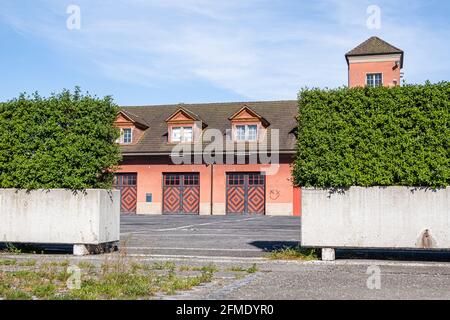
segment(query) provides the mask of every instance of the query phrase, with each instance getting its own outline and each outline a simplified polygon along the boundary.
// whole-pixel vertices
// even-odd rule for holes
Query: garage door
[[[234,214],[265,214],[265,175],[258,173],[227,173],[227,213]]]
[[[199,177],[199,173],[169,173],[163,175],[163,214],[199,214],[200,190]]]
[[[121,195],[121,213],[126,214],[136,214],[137,198],[137,174],[133,173],[125,173],[123,174],[116,174],[114,182],[114,187],[120,191]]]

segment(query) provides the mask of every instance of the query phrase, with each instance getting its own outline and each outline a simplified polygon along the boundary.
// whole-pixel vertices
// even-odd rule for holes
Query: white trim
[[[233,138],[234,136],[234,141],[239,142],[256,142],[260,139],[259,138],[260,127],[258,123],[252,124],[240,124],[236,123],[233,127],[234,131]],[[238,134],[237,127],[238,127],[241,126],[245,127],[244,131],[245,133],[245,139],[243,140],[238,139]],[[249,127],[251,126],[255,126],[256,128],[256,132],[255,139],[248,139],[249,135]]]
[[[374,75],[381,74],[381,85],[379,86],[384,86],[384,76],[383,72],[367,72],[365,75],[365,86],[368,87],[368,81],[367,76],[370,75]],[[372,86],[375,87],[377,86]]]
[[[350,63],[358,63],[375,62],[379,62],[400,61],[401,59],[401,54],[389,54],[385,55],[376,55],[356,56],[348,57],[349,64]]]
[[[194,126],[184,125],[172,125],[170,129],[170,142],[173,143],[192,143],[194,140]],[[192,130],[191,133],[191,138],[189,141],[185,141],[183,140],[185,136],[184,135],[184,130],[189,128]],[[174,135],[173,137],[174,129],[180,129],[180,139],[174,140]]]

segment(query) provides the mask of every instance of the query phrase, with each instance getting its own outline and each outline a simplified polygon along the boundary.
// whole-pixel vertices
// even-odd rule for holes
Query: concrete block
[[[73,255],[78,256],[90,255],[88,254],[90,253],[86,245],[78,244],[77,244],[73,246]]]
[[[89,189],[82,192],[76,192],[61,189],[45,190],[36,190],[28,192],[24,190],[6,189],[0,189],[0,242],[48,244],[65,244],[74,245],[74,252],[78,254],[85,252],[81,245],[96,245],[115,242],[120,240],[120,192],[116,190]]]
[[[309,189],[302,189],[302,224],[301,233],[302,245],[307,247],[328,248],[373,248],[404,249],[450,249],[450,188],[437,190],[402,187],[375,187],[369,188],[353,187],[343,192],[331,192],[327,190]]]
[[[321,252],[323,262],[324,261],[334,261],[335,259],[335,249],[329,248],[322,248]]]

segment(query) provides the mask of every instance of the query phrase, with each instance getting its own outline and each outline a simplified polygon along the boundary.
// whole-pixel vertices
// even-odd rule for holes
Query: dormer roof
[[[174,123],[179,122],[194,121],[192,122],[198,121],[202,123],[203,128],[207,127],[207,124],[200,116],[184,107],[178,107],[178,109],[169,116],[165,121],[167,123]]]
[[[243,106],[243,107],[228,118],[231,121],[236,120],[241,121],[245,121],[257,119],[262,123],[264,127],[267,127],[271,124],[265,118],[252,109],[246,105]]]
[[[130,111],[121,109],[119,112],[124,118],[135,124],[135,126],[145,129],[149,128],[149,124],[141,117],[137,115]]]
[[[198,115],[183,107],[178,107],[178,109],[169,116],[165,121],[167,122],[185,120],[198,121],[202,121]]]

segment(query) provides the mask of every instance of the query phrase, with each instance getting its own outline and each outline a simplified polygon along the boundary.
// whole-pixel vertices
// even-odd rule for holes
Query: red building
[[[122,191],[122,212],[133,214],[189,214],[212,215],[239,214],[300,215],[300,189],[293,186],[291,172],[295,151],[297,127],[297,100],[285,101],[167,105],[132,107],[123,107],[115,123],[121,130],[120,141],[123,157],[114,185]],[[349,86],[398,85],[403,64],[403,52],[374,36],[345,55],[349,66]]]
[[[367,40],[346,54],[348,69],[348,87],[381,86],[393,86],[400,85],[401,75],[401,69],[403,68],[404,54],[402,50],[397,48],[377,37],[372,37]]]

